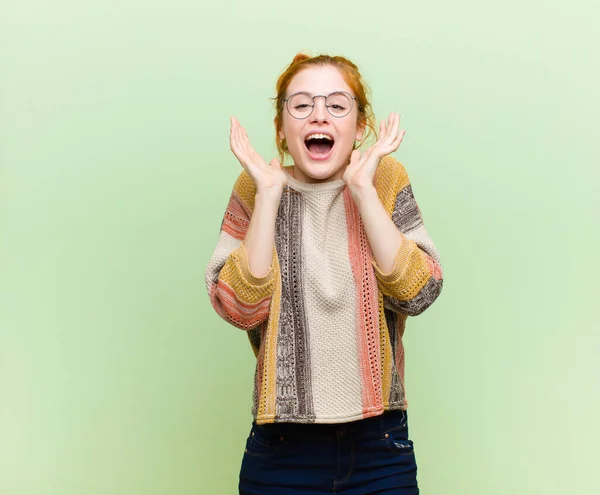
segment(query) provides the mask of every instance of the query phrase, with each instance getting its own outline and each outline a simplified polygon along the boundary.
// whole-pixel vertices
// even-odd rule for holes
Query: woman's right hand
[[[280,162],[275,157],[268,165],[265,161],[251,146],[246,132],[235,117],[231,117],[230,142],[230,148],[242,166],[250,176],[256,187],[258,193],[273,194],[279,197],[287,183],[287,175],[283,170]]]

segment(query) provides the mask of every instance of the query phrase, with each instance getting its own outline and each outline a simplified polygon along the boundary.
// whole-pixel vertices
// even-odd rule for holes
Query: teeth
[[[325,139],[329,141],[332,141],[332,139],[329,135],[318,133],[314,133],[309,135],[306,137],[306,140],[313,139]]]

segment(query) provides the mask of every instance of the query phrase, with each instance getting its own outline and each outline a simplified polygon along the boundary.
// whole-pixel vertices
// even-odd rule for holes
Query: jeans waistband
[[[297,423],[274,423],[258,425],[253,421],[253,428],[260,429],[267,434],[281,437],[304,439],[329,439],[347,435],[351,435],[357,438],[372,436],[382,436],[387,432],[407,427],[408,416],[407,411],[397,410],[387,411],[380,415],[351,422],[330,424],[316,423],[307,424]]]

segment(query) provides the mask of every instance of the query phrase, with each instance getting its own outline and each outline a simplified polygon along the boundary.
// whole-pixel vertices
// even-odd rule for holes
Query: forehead
[[[293,77],[287,89],[287,96],[299,92],[307,92],[313,95],[322,94],[326,95],[338,91],[344,91],[353,94],[353,92],[344,79],[343,75],[337,68],[330,66],[317,66],[315,67],[309,67],[301,71]]]

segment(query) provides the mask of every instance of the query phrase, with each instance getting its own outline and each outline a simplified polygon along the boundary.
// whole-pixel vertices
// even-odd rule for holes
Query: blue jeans
[[[298,424],[288,423],[259,425],[253,424],[247,440],[240,473],[239,490],[240,495],[292,495],[327,494],[368,495],[379,494],[418,495],[417,472],[413,443],[408,437],[407,411],[390,411],[379,416],[342,424]]]

